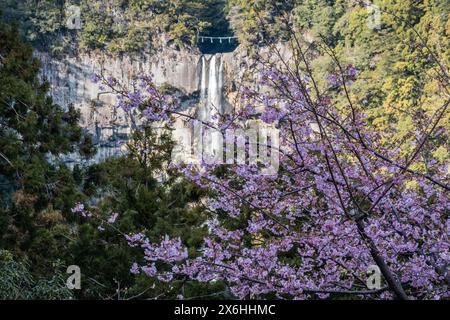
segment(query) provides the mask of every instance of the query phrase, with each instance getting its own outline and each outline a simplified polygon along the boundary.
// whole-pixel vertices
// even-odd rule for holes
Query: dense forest
[[[372,0],[380,19],[372,27],[368,1],[330,0],[170,0],[93,0],[89,1],[1,0],[0,11],[0,299],[178,299],[187,298],[294,299],[449,299],[450,157],[449,67],[450,59],[450,2],[446,0]],[[205,164],[204,171],[171,163],[174,142],[171,136],[173,115],[179,113],[176,102],[144,75],[135,89],[124,92],[117,80],[99,76],[97,80],[124,98],[118,108],[139,110],[144,123],[127,143],[128,155],[93,164],[85,162],[69,166],[59,156],[77,151],[81,159],[90,159],[96,152],[90,133],[79,125],[80,112],[72,106],[57,106],[49,95],[49,83],[40,76],[41,63],[33,54],[34,50],[45,51],[56,57],[100,50],[111,56],[150,54],[164,47],[197,52],[197,36],[238,36],[240,49],[263,68],[254,71],[269,90],[242,89],[241,105],[235,117],[221,117],[223,127],[240,126],[233,121],[261,119],[280,128],[280,145],[285,148],[277,176],[258,175],[253,167]],[[82,271],[82,288],[72,291],[66,286],[67,266],[78,265]],[[367,265],[377,265],[382,275],[381,288],[366,291]],[[71,4],[80,7],[82,27],[73,29],[67,27],[67,11]],[[278,45],[285,45],[293,54],[287,62],[277,55]],[[163,131],[154,129],[154,123],[164,123]],[[268,58],[260,53],[267,48],[273,54]],[[255,103],[265,107],[261,112],[253,110]]]
[[[169,44],[179,47],[184,46],[194,47],[198,33],[209,35],[220,34],[226,35],[230,34],[229,25],[226,15],[228,4],[224,1],[188,1],[184,0],[176,1],[122,1],[118,0],[104,1],[75,1],[71,3],[64,1],[12,1],[6,0],[1,3],[4,18],[10,21],[19,21],[23,27],[25,37],[37,48],[45,49],[55,54],[60,54],[70,52],[74,50],[90,50],[97,49],[106,50],[113,54],[136,53],[146,50],[154,50]],[[74,13],[69,10],[70,5],[79,5],[80,12],[83,12],[82,28],[68,28],[66,22],[66,17]]]

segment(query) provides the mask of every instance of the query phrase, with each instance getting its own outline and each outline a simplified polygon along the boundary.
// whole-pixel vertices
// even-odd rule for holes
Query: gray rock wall
[[[99,151],[93,161],[98,161],[121,152],[122,148],[118,146],[118,138],[125,137],[129,134],[132,119],[120,109],[115,108],[116,101],[113,94],[101,92],[98,85],[92,82],[91,78],[94,74],[104,70],[104,74],[113,76],[125,85],[129,85],[132,78],[137,75],[146,74],[152,74],[157,85],[167,84],[176,88],[186,95],[190,95],[199,90],[199,67],[200,54],[183,51],[178,51],[167,49],[156,54],[150,55],[144,55],[138,58],[125,57],[119,58],[113,58],[103,54],[84,54],[74,57],[65,57],[61,59],[52,58],[47,53],[39,52],[35,54],[42,62],[41,76],[49,81],[51,87],[50,93],[56,103],[65,108],[72,104],[81,111],[81,125],[92,133]],[[66,160],[70,162],[79,160],[76,155],[69,155]]]
[[[138,58],[127,57],[113,58],[101,53],[80,54],[79,56],[56,59],[43,52],[36,52],[36,56],[42,61],[41,75],[48,80],[51,86],[50,93],[56,103],[66,108],[72,104],[81,111],[81,125],[92,133],[99,151],[92,161],[99,161],[107,157],[121,154],[124,150],[118,144],[119,140],[125,139],[129,134],[133,119],[115,106],[115,96],[109,93],[100,92],[99,86],[91,81],[93,75],[103,69],[105,75],[110,75],[116,78],[123,84],[127,85],[134,76],[144,74],[152,74],[157,85],[167,84],[178,89],[183,94],[188,96],[186,109],[198,102],[198,93],[200,89],[201,73],[201,53],[184,50],[178,51],[166,47],[158,53],[143,55]],[[224,69],[224,96],[227,109],[239,107],[236,95],[240,87],[244,83],[258,89],[256,72],[258,68],[247,56],[246,51],[238,49],[231,53],[223,53]],[[71,155],[66,158],[68,162],[81,160],[75,155]],[[284,53],[289,58],[286,50],[282,48]]]

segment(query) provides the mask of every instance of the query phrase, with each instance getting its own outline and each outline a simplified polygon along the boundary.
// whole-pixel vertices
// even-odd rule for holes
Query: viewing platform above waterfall
[[[211,54],[227,52],[232,52],[238,47],[239,43],[237,36],[217,36],[201,35],[197,35],[197,45],[201,52],[205,54]]]

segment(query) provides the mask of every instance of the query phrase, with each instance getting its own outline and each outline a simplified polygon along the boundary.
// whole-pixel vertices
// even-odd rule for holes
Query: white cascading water
[[[207,56],[202,56],[201,82],[200,89],[200,100],[201,106],[199,116],[201,121],[207,122],[213,125],[218,124],[218,116],[223,112],[222,107],[223,72],[223,62],[221,54],[210,56],[209,63],[209,71],[208,73]],[[203,147],[207,154],[213,156],[220,156],[222,147],[222,140],[220,135],[209,130],[209,134],[204,135],[203,140]]]
[[[222,88],[220,87],[221,83],[220,79],[221,75],[221,70],[222,63],[221,65],[222,60],[220,56],[219,57],[220,65],[218,70],[217,66],[217,62],[216,55],[213,55],[210,60],[209,77],[208,96],[207,102],[208,110],[210,113],[212,121],[216,115],[221,112],[220,108],[221,102],[221,96]]]
[[[207,74],[206,57],[204,56],[202,56],[201,61],[202,59],[201,74],[201,87],[200,98],[202,102],[206,97],[207,89]]]

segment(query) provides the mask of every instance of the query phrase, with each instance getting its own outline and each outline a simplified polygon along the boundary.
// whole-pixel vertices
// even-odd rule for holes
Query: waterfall
[[[209,120],[215,120],[212,118],[220,112],[221,97],[220,78],[221,74],[220,73],[220,66],[218,71],[216,55],[212,55],[210,62],[209,75],[209,79],[207,106],[208,110],[211,117]],[[219,55],[220,63],[221,61],[220,57]]]
[[[199,119],[202,121],[207,122],[214,126],[214,125],[218,124],[218,116],[223,112],[222,107],[223,72],[223,62],[221,54],[216,54],[209,57],[209,71],[208,73],[207,60],[207,56],[202,56],[200,99],[201,107],[200,105]],[[205,134],[203,138],[203,150],[210,156],[221,156],[222,148],[222,138],[219,132],[209,129],[209,133]]]
[[[200,98],[202,102],[205,99],[207,90],[207,76],[206,57],[204,56],[202,56],[201,61],[202,61],[201,70],[201,85]]]
[[[200,92],[200,111],[199,118],[203,121],[214,122],[217,115],[223,113],[222,106],[223,74],[223,62],[222,57],[219,53],[214,55],[204,55],[201,59],[201,69]]]

